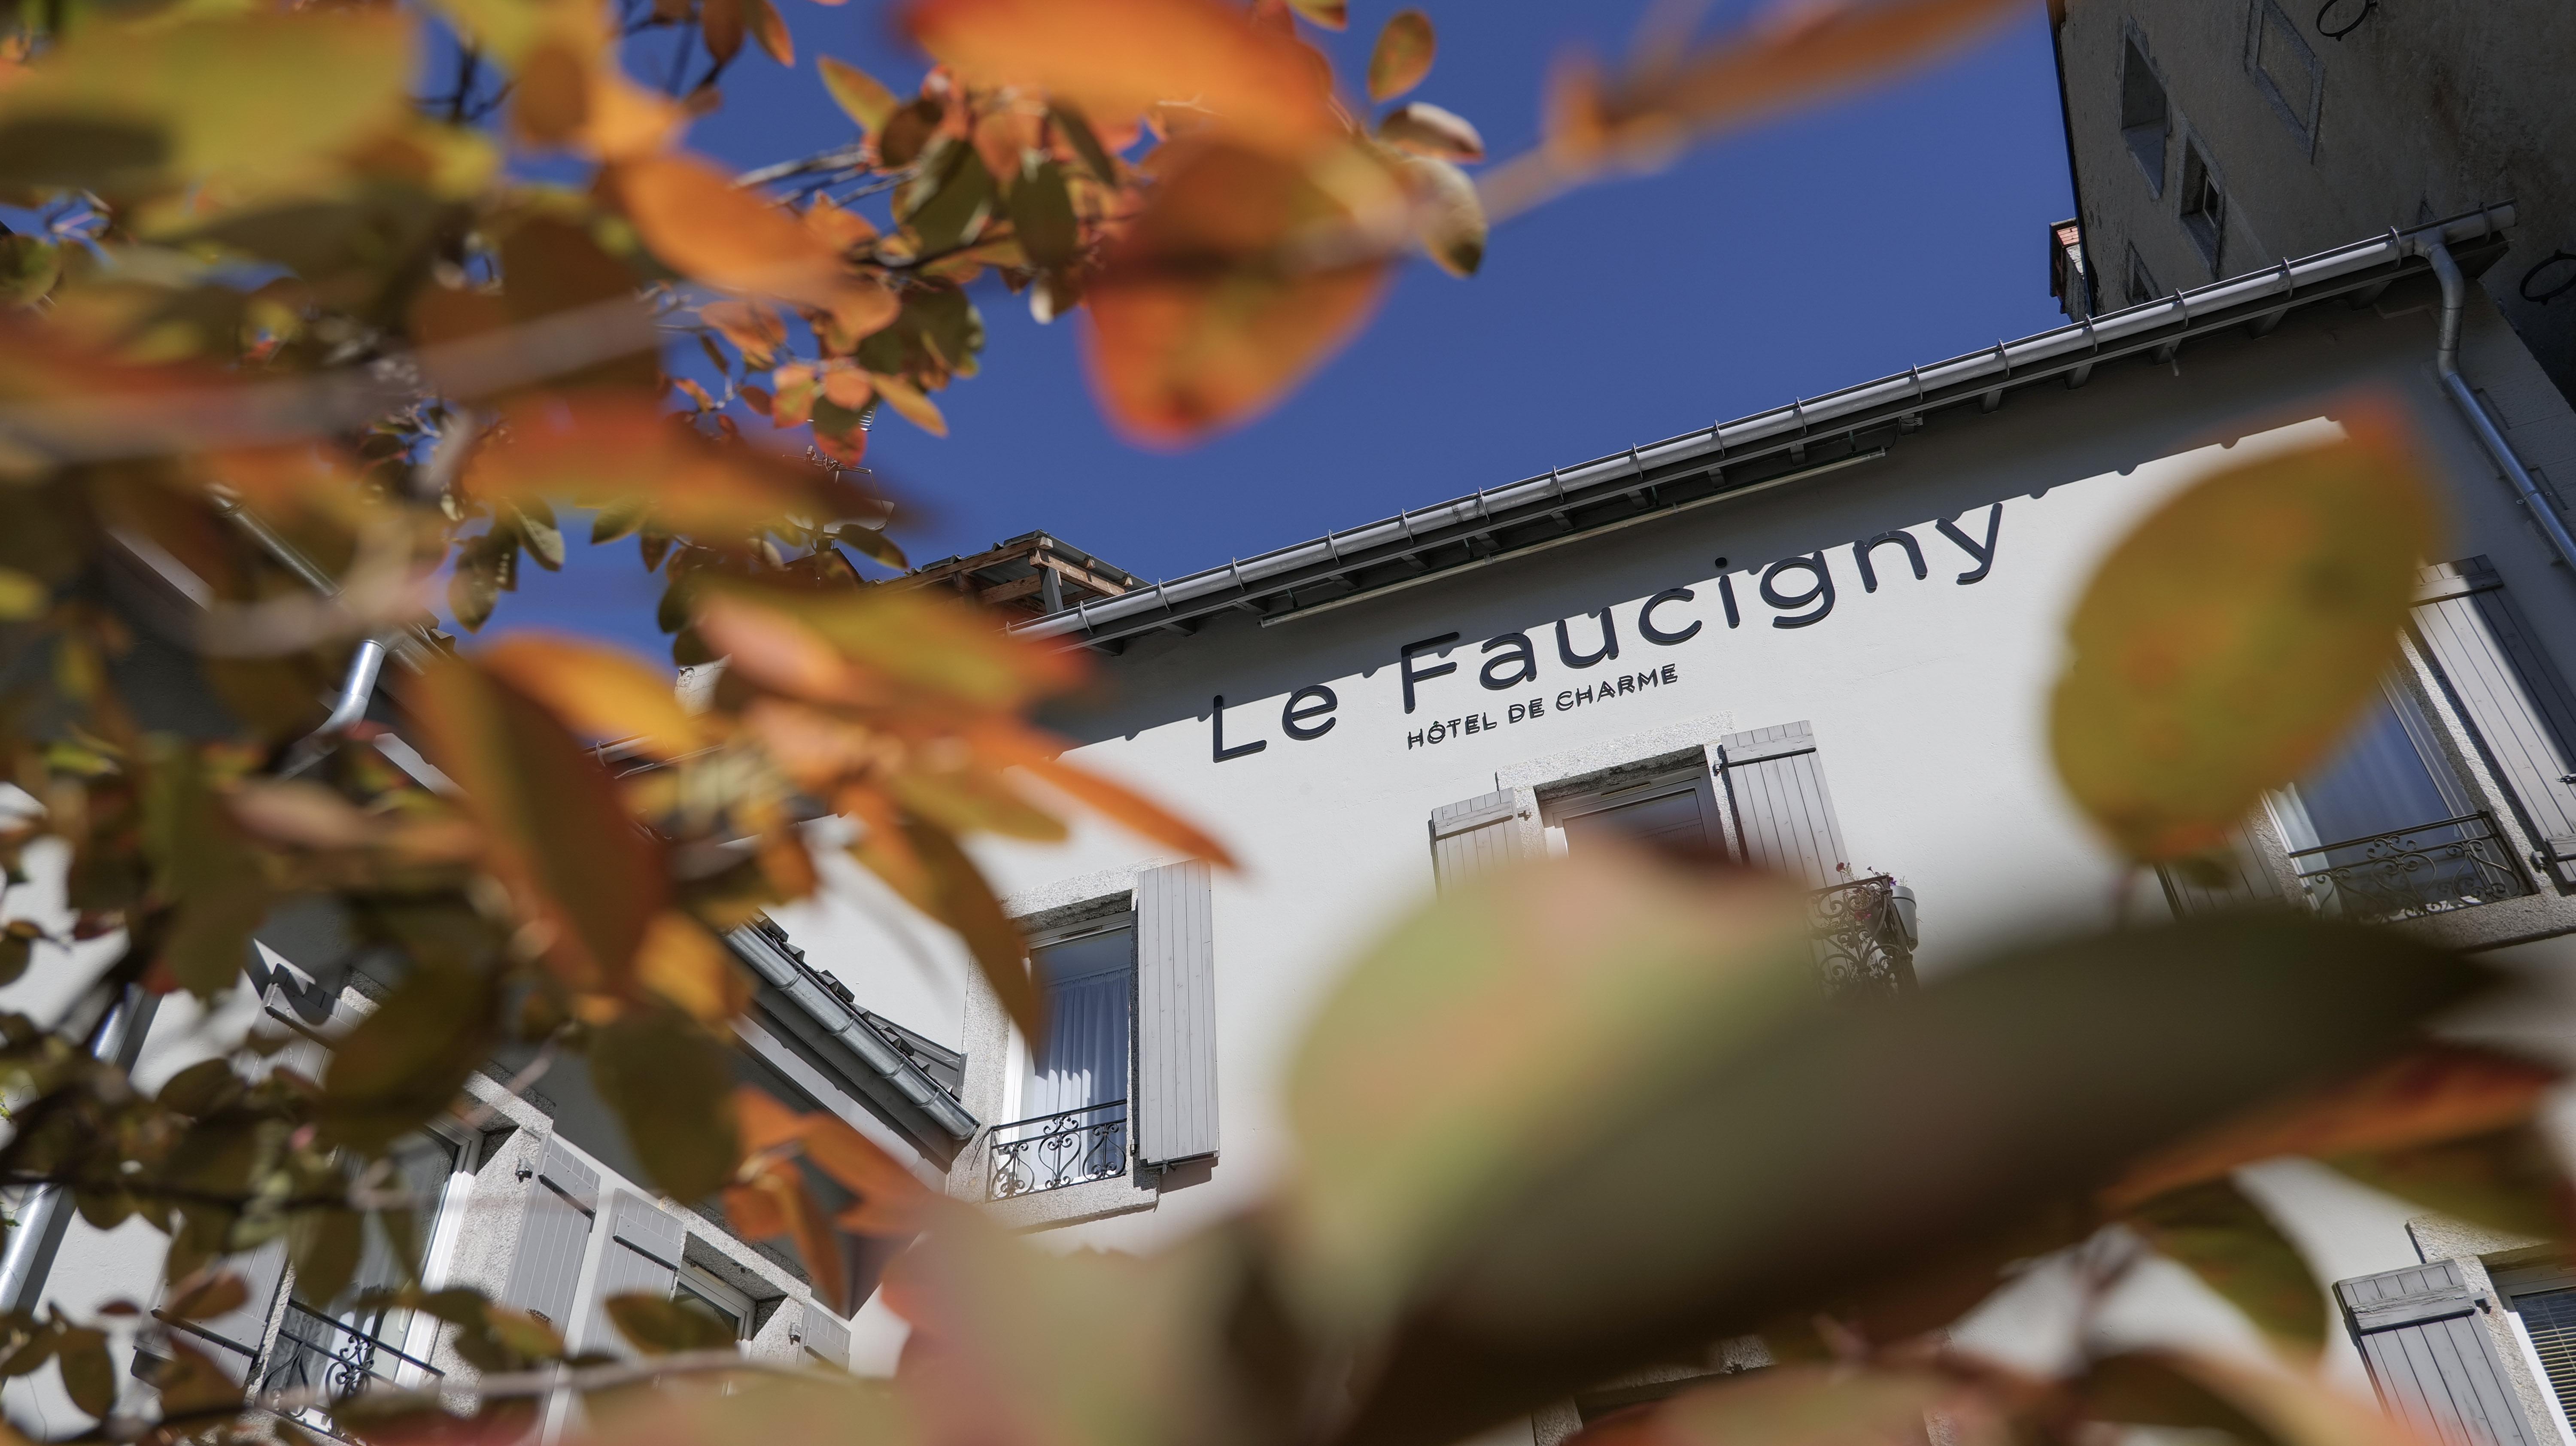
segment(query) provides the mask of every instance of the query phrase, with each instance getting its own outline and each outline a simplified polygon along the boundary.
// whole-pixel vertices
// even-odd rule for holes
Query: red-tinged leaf
[[[827,638],[791,614],[717,591],[697,602],[692,623],[699,636],[718,654],[729,659],[728,668],[758,687],[819,703],[848,705],[880,702],[885,694],[872,680],[857,672]]]
[[[1348,19],[1346,0],[1287,0],[1296,14],[1321,27],[1335,31],[1347,29]]]
[[[999,763],[1024,768],[1039,780],[1145,838],[1230,869],[1236,866],[1229,852],[1215,839],[1130,789],[1064,760],[1060,754],[1067,744],[1009,725],[998,725],[975,736],[976,748]]]
[[[659,527],[685,534],[741,533],[792,516],[821,521],[882,514],[881,501],[839,474],[743,444],[711,439],[640,399],[595,397],[555,398],[509,410],[503,435],[479,449],[467,467],[463,486],[470,495],[492,502],[553,497],[592,507],[633,501],[647,506]]]
[[[729,598],[749,608],[785,615],[819,638],[855,677],[808,684],[796,680],[809,674],[786,673],[769,686],[825,701],[875,701],[889,682],[942,702],[974,710],[1013,711],[1076,686],[1087,673],[1079,654],[1037,645],[1007,633],[988,616],[920,589],[873,588],[855,592],[789,593],[747,587],[711,579],[700,617],[714,616],[714,599]]]
[[[740,51],[745,35],[745,0],[703,0],[700,10],[701,32],[710,57],[720,63],[727,62]]]
[[[1111,418],[1135,441],[1173,446],[1254,417],[1274,404],[1360,328],[1383,294],[1389,268],[1372,248],[1353,260],[1309,254],[1294,243],[1355,221],[1346,203],[1317,185],[1304,166],[1227,144],[1186,140],[1167,147],[1163,180],[1089,283],[1087,348],[1091,381]],[[1390,183],[1388,201],[1401,207],[1401,195]]]
[[[820,372],[822,395],[833,405],[853,413],[861,411],[875,398],[876,392],[868,374],[854,366],[834,365]]]
[[[787,339],[785,323],[773,309],[757,302],[726,301],[710,304],[700,309],[700,316],[743,352],[747,360],[767,357],[785,344]],[[765,360],[750,360],[753,366],[766,366]]]
[[[904,1236],[920,1230],[932,1192],[894,1157],[841,1119],[818,1111],[799,1120],[801,1144],[807,1159],[823,1172],[862,1198],[838,1218],[843,1227],[868,1236]]]
[[[465,807],[484,828],[487,865],[508,889],[523,922],[536,926],[549,965],[578,987],[622,993],[631,986],[633,961],[648,922],[660,910],[668,885],[661,847],[636,824],[603,766],[546,708],[500,678],[461,660],[436,660],[408,683],[404,696],[428,752],[462,791]]]
[[[2380,1190],[2499,1234],[2562,1242],[2576,1238],[2576,1191],[2571,1190],[2567,1170],[2545,1132],[2528,1121],[2481,1135],[2405,1147],[2330,1156],[2324,1161],[2340,1172]]]
[[[2302,1257],[2264,1210],[2228,1180],[2216,1180],[2159,1196],[2125,1219],[2156,1250],[2187,1267],[2276,1341],[2313,1356],[2324,1344],[2327,1321],[2325,1294]]]
[[[837,251],[794,216],[759,195],[736,186],[727,174],[691,156],[667,154],[621,160],[608,173],[615,195],[653,253],[676,270],[715,287],[748,295],[779,297],[828,310],[854,335],[865,336],[893,321],[900,305],[881,283],[848,271]]]
[[[2407,1148],[2491,1132],[2530,1119],[2563,1076],[2555,1068],[2476,1046],[2431,1042],[2365,1077],[2260,1110],[2176,1149],[2141,1162],[2101,1197],[2106,1208],[2118,1212],[2169,1190],[2223,1177],[2240,1167],[2283,1156],[2325,1157]]]
[[[1371,100],[1382,103],[1417,87],[1430,71],[1436,53],[1436,39],[1431,20],[1420,10],[1406,9],[1389,18],[1375,42],[1366,76]]]
[[[781,65],[793,67],[794,62],[793,41],[786,25],[771,0],[740,0],[748,27],[765,52]]]
[[[711,397],[700,384],[689,378],[678,377],[672,379],[673,385],[691,399],[695,404],[696,410],[703,412],[713,410],[716,405]]]
[[[762,1234],[788,1236],[806,1266],[806,1274],[821,1301],[836,1314],[847,1314],[848,1271],[832,1221],[816,1201],[796,1165],[775,1158],[760,1165],[750,1180],[725,1192],[729,1206],[741,1195],[757,1196],[759,1201],[748,1210],[759,1224],[773,1227]],[[735,1215],[737,1225],[743,1224],[741,1214]]]
[[[1425,102],[1410,102],[1394,110],[1380,121],[1376,133],[1380,139],[1420,155],[1456,162],[1472,162],[1484,159],[1485,151],[1480,135],[1472,124],[1454,113]]]
[[[873,135],[880,130],[898,107],[898,101],[890,89],[861,69],[829,56],[818,58],[818,68],[830,96],[865,134]]]
[[[549,37],[532,48],[519,66],[511,96],[511,121],[520,139],[537,146],[565,145],[580,137],[589,119],[594,56],[566,37]]]
[[[747,1154],[757,1155],[796,1143],[801,1136],[803,1117],[765,1090],[749,1085],[738,1085],[733,1094],[738,1129]]]
[[[835,205],[828,197],[820,197],[802,214],[805,225],[836,252],[844,254],[872,243],[878,235],[875,226],[863,216]]]
[[[1262,28],[1240,10],[1215,0],[1104,0],[1073,6],[1050,0],[918,0],[904,15],[904,27],[931,55],[975,85],[1020,87],[1050,95],[1100,117],[1132,117],[1160,102],[1186,100],[1241,143],[1294,154],[1342,129],[1330,103],[1328,71],[1305,45]]]

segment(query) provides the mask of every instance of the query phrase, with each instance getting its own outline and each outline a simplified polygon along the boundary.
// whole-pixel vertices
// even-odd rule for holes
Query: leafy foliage
[[[853,138],[745,179],[679,147],[736,64],[798,64],[791,16],[772,0],[454,0],[277,7],[0,5],[0,200],[36,222],[0,244],[0,752],[26,800],[0,827],[11,886],[40,846],[65,856],[70,927],[0,926],[0,983],[82,941],[112,941],[104,974],[56,1020],[0,1015],[0,1185],[56,1185],[93,1227],[139,1222],[167,1239],[161,1305],[0,1315],[0,1378],[49,1364],[100,1438],[227,1441],[309,1405],[362,1441],[525,1438],[543,1392],[582,1390],[599,1434],[679,1442],[842,1435],[927,1446],[1197,1440],[1431,1446],[1609,1375],[1753,1332],[1790,1366],[1596,1426],[1597,1438],[1855,1443],[1908,1437],[1927,1410],[2038,1441],[2136,1422],[2300,1444],[2402,1440],[2300,1368],[2323,1317],[2303,1263],[2231,1172],[2285,1154],[2498,1229],[2563,1236],[2565,1181],[2532,1124],[2553,1069],[2432,1037],[2440,1012],[2496,992],[2492,973],[2394,935],[2260,916],[2034,943],[1889,1004],[1829,1001],[1812,975],[1799,896],[1783,882],[1613,856],[1501,878],[1401,921],[1324,1001],[1288,1069],[1292,1151],[1263,1207],[1147,1258],[1047,1253],[933,1191],[847,1124],[732,1086],[725,1034],[750,994],[719,936],[816,884],[832,846],[958,935],[1025,1033],[1043,1026],[1024,947],[969,853],[980,836],[1053,840],[1077,807],[1184,854],[1224,861],[1217,840],[1063,755],[1025,716],[1086,681],[1076,660],[859,569],[904,565],[862,459],[883,414],[944,434],[939,392],[978,373],[996,291],[1081,323],[1101,405],[1137,440],[1177,445],[1259,414],[1358,331],[1408,250],[1471,276],[1498,220],[1594,176],[1658,164],[1690,140],[1920,61],[2003,16],[2000,0],[1806,6],[1716,39],[1650,31],[1629,70],[1561,69],[1542,146],[1488,173],[1477,127],[1426,98],[1368,115],[1299,27],[1346,28],[1341,0],[914,0],[896,18],[935,64],[907,90],[817,56]],[[416,1279],[357,1304],[426,1316],[480,1380],[337,1401],[245,1395],[177,1325],[249,1303],[231,1258],[281,1245],[306,1301],[345,1301],[370,1248],[412,1270],[421,1242],[391,1159],[501,1049],[583,1057],[655,1186],[795,1248],[826,1306],[847,1309],[843,1234],[913,1239],[885,1287],[916,1333],[897,1382],[753,1379],[711,1316],[632,1296],[607,1307],[647,1366],[573,1360],[547,1321]],[[2235,468],[2184,494],[2116,552],[2073,620],[2054,739],[2070,794],[2133,861],[2188,861],[2329,746],[2386,666],[2434,509],[2397,424],[2360,405],[2344,439]],[[2120,1274],[2153,1251],[2187,1265],[2293,1350],[2282,1369],[2091,1349],[2048,1380],[1947,1351],[1933,1335],[2041,1256]],[[97,1048],[135,991],[229,994],[257,929],[293,910],[325,910],[393,977],[390,994],[334,1040],[253,1032],[147,1094]],[[523,633],[467,651],[425,622],[436,595],[469,632],[498,617],[523,568],[566,565],[568,505],[591,510],[589,546],[634,541],[680,664],[716,664],[685,708],[658,667],[590,641]],[[1383,21],[1363,85],[1371,106],[1414,94],[1433,74],[1433,22],[1411,9]],[[408,740],[324,711],[361,644],[391,649]],[[174,726],[134,662],[147,630],[195,663],[209,717]],[[150,1400],[124,1395],[110,1332],[151,1345]],[[647,40],[679,43],[663,88],[628,73]],[[141,565],[188,602],[146,608],[121,580]],[[444,94],[409,94],[432,52],[454,60]],[[532,183],[531,158],[587,184]]]

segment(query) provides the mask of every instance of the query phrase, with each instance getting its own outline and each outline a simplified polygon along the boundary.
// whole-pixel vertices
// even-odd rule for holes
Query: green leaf
[[[1036,159],[1033,151],[1008,199],[1011,221],[1024,253],[1041,269],[1054,270],[1072,265],[1080,259],[1079,221],[1074,211],[1061,166],[1051,159]]]
[[[418,960],[379,1007],[362,1019],[340,1042],[324,1072],[317,1118],[323,1140],[377,1156],[448,1107],[461,1095],[466,1080],[494,1046],[501,1031],[499,983],[492,969],[477,964],[429,958]]]
[[[74,1405],[85,1414],[102,1419],[113,1413],[117,1396],[116,1375],[107,1347],[107,1336],[102,1332],[85,1328],[65,1326],[59,1332],[56,1348],[63,1384]]]
[[[925,154],[923,175],[898,193],[896,215],[913,232],[921,255],[938,255],[958,248],[978,237],[999,200],[993,180],[973,146],[954,141],[936,144]]]
[[[1928,1372],[1885,1370],[1852,1371],[1818,1366],[1782,1365],[1741,1379],[1681,1392],[1654,1409],[1654,1440],[1676,1446],[1894,1446],[1923,1439],[1924,1416],[1958,1391],[1954,1384]]]
[[[2267,1443],[2274,1438],[2233,1403],[2177,1367],[2173,1359],[2156,1352],[2127,1352],[2095,1360],[2070,1388],[2082,1416],[2098,1422],[2224,1432],[2242,1442]]]
[[[2000,1220],[2093,1195],[2136,1159],[2328,1081],[2357,1078],[2414,1046],[2433,1017],[2494,989],[2497,975],[2470,961],[2387,931],[2287,915],[2201,920],[2085,938],[1962,965],[1918,992],[1869,1007],[1778,1014],[1729,1027],[1689,1058],[1584,1043],[1590,1009],[1578,1007],[1575,1048],[1562,1029],[1521,1048],[1518,1036],[1481,1033],[1472,1052],[1443,1048],[1443,1034],[1398,1037],[1400,1055],[1438,1061],[1454,1077],[1415,1085],[1411,1058],[1369,1058],[1370,1025],[1344,1000],[1329,1001],[1318,1017],[1349,1079],[1337,1123],[1365,1101],[1385,1113],[1418,1120],[1406,1096],[1417,1087],[1467,1099],[1487,1091],[1518,1102],[1515,1075],[1561,1051],[1580,1062],[1593,1100],[1625,1085],[1633,1103],[1592,1113],[1550,1160],[1544,1119],[1468,1116],[1523,1173],[1490,1171],[1412,1258],[1373,1239],[1368,1215],[1353,1234],[1361,1246],[1409,1267],[1402,1317],[1340,1441],[1346,1444],[1456,1437],[1631,1366],[1843,1299],[1919,1270]],[[1488,990],[1525,988],[1528,976],[1444,953],[1569,949],[1601,914],[1523,907],[1502,926],[1463,921],[1364,971],[1400,1006],[1389,1011],[1418,1019],[1443,1008],[1470,1019],[1498,1010]],[[1459,1149],[1437,1133],[1417,1135],[1409,1155],[1343,1153],[1298,1162],[1298,1202],[1398,1188],[1337,1172],[1356,1158],[1413,1176],[1447,1168]],[[1316,1298],[1348,1271],[1339,1258],[1292,1254],[1282,1273],[1327,1321],[1331,1301]],[[1528,874],[1505,875],[1480,897],[1496,913],[1545,886]],[[1311,1054],[1291,1085],[1290,1115],[1303,1144]],[[1617,954],[1596,966],[1613,977],[1580,983],[1582,998],[1616,989],[1628,966]],[[1409,965],[1426,1001],[1400,1008]],[[1542,994],[1521,1007],[1560,1014],[1560,998]]]
[[[348,1289],[362,1257],[364,1241],[364,1216],[353,1209],[333,1207],[299,1211],[287,1232],[289,1258],[295,1272],[295,1294],[315,1309],[326,1311]]]
[[[827,90],[836,104],[868,135],[881,129],[897,108],[898,100],[887,87],[860,69],[830,56],[818,57],[818,68]]]
[[[2567,1174],[2544,1133],[2534,1124],[2525,1123],[2474,1136],[2397,1149],[2330,1156],[2325,1162],[2356,1180],[2470,1224],[2528,1239],[2563,1241],[2576,1236],[2569,1228]]]
[[[29,306],[50,292],[61,272],[60,255],[55,245],[39,237],[10,233],[0,227],[0,305]]]
[[[2126,854],[2146,864],[2227,848],[2229,832],[2269,790],[2288,784],[2326,759],[2397,660],[2421,559],[2440,554],[2437,505],[2424,468],[2391,419],[2365,407],[2347,415],[2348,439],[2272,453],[2215,473],[2183,491],[2139,524],[2099,567],[2069,622],[2070,662],[2054,693],[2051,729],[2058,772],[2078,804]]]
[[[531,499],[513,505],[515,528],[526,551],[549,571],[559,571],[564,561],[565,545],[558,525],[549,507],[541,501]]]
[[[1420,10],[1406,9],[1389,18],[1375,42],[1367,73],[1367,83],[1371,101],[1383,103],[1414,88],[1429,74],[1437,44],[1431,20]]]
[[[649,502],[644,499],[625,499],[604,504],[595,515],[590,536],[591,544],[598,545],[614,541],[638,530],[649,514]]]
[[[603,1304],[620,1333],[647,1356],[731,1347],[737,1342],[733,1326],[693,1300],[639,1293],[611,1295]]]
[[[679,1201],[696,1202],[715,1194],[731,1178],[743,1155],[732,1105],[732,1058],[727,1046],[680,1011],[662,1007],[635,1008],[597,1032],[588,1048],[592,1077],[601,1096],[617,1113],[648,1178]]]
[[[256,851],[207,782],[202,761],[192,744],[166,737],[154,741],[145,818],[147,845],[156,867],[158,891],[175,906],[172,920],[161,938],[159,960],[174,982],[204,1000],[231,989],[249,957],[251,936],[267,915],[271,894]]]
[[[2269,1336],[2312,1354],[2324,1347],[2328,1311],[2324,1295],[2299,1252],[2261,1208],[2230,1181],[2221,1179],[2164,1194],[2139,1207],[2126,1221],[2157,1250],[2185,1266],[2239,1309]]]
[[[220,1316],[243,1305],[248,1300],[248,1287],[239,1273],[223,1272],[203,1279],[171,1297],[162,1308],[164,1313],[182,1320],[201,1321]]]
[[[214,180],[244,185],[312,182],[339,174],[325,159],[401,124],[407,110],[416,25],[405,15],[363,10],[281,12],[252,10],[226,15],[117,24],[103,16],[74,29],[0,96],[0,186],[74,186],[120,197]]]
[[[1051,121],[1063,134],[1095,179],[1112,186],[1119,184],[1122,168],[1102,144],[1083,113],[1060,101],[1050,105],[1048,113]]]
[[[1721,1056],[1823,998],[1810,961],[1803,900],[1791,890],[1747,875],[1715,883],[1624,852],[1515,872],[1450,891],[1367,953],[1323,1005],[1289,1068],[1286,1109],[1300,1149],[1283,1211],[1298,1236],[1301,1283],[1366,1316],[1386,1308],[1463,1226],[1574,1150],[1607,1120],[1623,1117],[1700,1059]]]
[[[448,589],[449,609],[461,626],[476,632],[490,619],[500,593],[515,587],[516,538],[489,533],[461,542]]]
[[[34,944],[43,938],[42,930],[32,921],[18,918],[0,927],[0,986],[13,983],[24,975],[31,962]]]

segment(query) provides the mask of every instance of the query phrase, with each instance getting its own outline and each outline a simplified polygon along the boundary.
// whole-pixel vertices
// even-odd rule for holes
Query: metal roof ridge
[[[1836,420],[1907,402],[1917,412],[2037,383],[2061,370],[2088,369],[2107,347],[2168,333],[2175,347],[2194,324],[2236,305],[2278,296],[2280,313],[2325,298],[2299,295],[2301,287],[2402,264],[2438,242],[2467,242],[2514,225],[2515,207],[2507,201],[2402,231],[2393,227],[2369,238],[2023,337],[1596,458],[1264,552],[1014,625],[1011,633],[1080,644],[1153,608],[1152,627],[1176,621],[1176,606],[1216,598],[1212,611],[1266,590],[1258,585],[1309,562],[1351,567],[1349,555],[1385,542],[1415,541],[1418,524],[1443,525],[1490,519],[1492,508],[1553,500],[1561,507],[1577,500],[1569,492],[1621,477],[1634,484],[1649,466],[1725,455],[1751,442],[1796,443]],[[2212,332],[2240,324],[2241,318],[2204,328]],[[1934,399],[1940,390],[1958,390],[1959,396]]]

